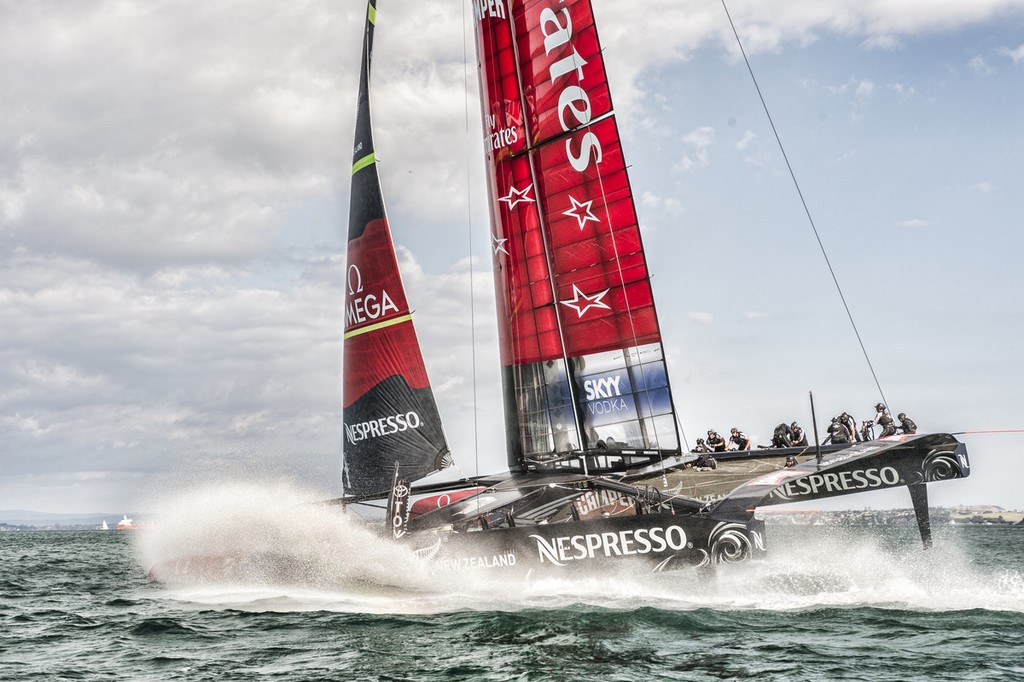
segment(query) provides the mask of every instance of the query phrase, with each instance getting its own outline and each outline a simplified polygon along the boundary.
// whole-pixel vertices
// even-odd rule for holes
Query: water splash
[[[273,585],[312,587],[337,586],[371,593],[377,590],[418,590],[427,586],[420,581],[416,571],[400,571],[401,565],[415,561],[415,556],[400,545],[384,541],[358,517],[318,503],[324,496],[283,482],[233,482],[206,486],[163,498],[155,504],[153,526],[136,535],[135,548],[141,564],[169,585],[191,588],[230,585],[264,589]],[[177,562],[186,571],[165,570]]]
[[[137,534],[136,550],[146,569],[186,557],[231,557],[232,569],[225,574],[205,576],[200,572],[166,581],[158,596],[201,605],[259,611],[322,611],[423,614],[462,611],[513,611],[535,608],[563,608],[577,603],[616,610],[641,608],[796,611],[832,607],[869,607],[931,611],[980,609],[1024,612],[1024,574],[1019,567],[986,565],[983,550],[965,546],[962,534],[942,533],[933,549],[926,551],[907,533],[893,535],[891,530],[826,527],[779,529],[768,559],[720,568],[713,581],[700,580],[692,569],[653,575],[603,573],[513,580],[488,574],[440,571],[436,564],[419,560],[403,546],[386,540],[357,516],[315,503],[323,496],[283,483],[232,483],[211,485],[161,500],[153,527]],[[1011,543],[1021,540],[1018,529],[999,529]]]

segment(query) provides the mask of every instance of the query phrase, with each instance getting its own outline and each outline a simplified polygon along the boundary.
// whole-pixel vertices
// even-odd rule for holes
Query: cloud
[[[980,182],[971,186],[971,189],[976,191],[982,194],[987,194],[992,192],[994,188],[992,184],[988,182]]]
[[[1014,49],[1003,48],[1000,52],[1002,54],[1009,57],[1016,65],[1024,60],[1024,44],[1023,44]]]
[[[871,50],[894,51],[903,47],[903,41],[896,36],[888,34],[870,36],[862,42],[862,47],[866,50],[871,51]]]
[[[996,72],[994,68],[988,64],[984,57],[980,56],[976,56],[968,61],[967,67],[976,74],[982,76],[987,76],[994,75]]]
[[[696,322],[703,324],[709,324],[713,323],[715,318],[713,313],[699,311],[696,311],[688,313],[688,318]]]
[[[916,94],[916,88],[913,86],[909,86],[903,83],[889,83],[885,85],[889,91],[895,94],[903,101],[904,101],[912,97]]]
[[[673,197],[664,198],[648,190],[647,190],[642,192],[640,197],[640,201],[643,206],[662,211],[671,215],[679,215],[684,212],[680,201]]]
[[[709,162],[708,150],[715,140],[715,132],[713,127],[703,126],[689,133],[682,138],[682,142],[692,150],[685,154],[673,167],[678,170],[688,171],[694,168],[707,166]]]

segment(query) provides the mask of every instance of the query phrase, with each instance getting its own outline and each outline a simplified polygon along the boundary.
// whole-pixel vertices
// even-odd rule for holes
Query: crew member
[[[899,413],[897,418],[898,418],[900,424],[900,428],[904,434],[915,434],[917,431],[917,426],[915,422],[904,413]]]
[[[790,430],[789,445],[796,447],[806,447],[808,444],[806,434],[803,429],[799,426],[797,422],[793,422],[790,426]]]
[[[730,442],[734,445],[736,450],[749,450],[751,445],[750,438],[740,431],[735,426],[731,430]]]
[[[862,440],[857,437],[856,421],[849,413],[844,411],[840,416],[840,420],[847,428],[851,436],[851,442]]]
[[[705,442],[704,438],[698,438],[695,447],[690,452],[697,453],[708,453],[712,451]]]
[[[896,429],[894,421],[883,403],[878,403],[876,406],[876,414],[874,423],[882,427],[882,431],[879,436],[879,438],[895,435]]]
[[[775,427],[773,434],[772,443],[772,448],[782,448],[790,446],[791,432],[790,427],[784,423],[781,423]]]
[[[708,435],[706,443],[709,448],[714,452],[725,452],[727,444],[726,440],[713,429],[708,431]]]
[[[828,429],[829,436],[825,441],[826,443],[841,444],[846,444],[851,442],[851,436],[848,429],[841,421],[839,417],[834,417]]]

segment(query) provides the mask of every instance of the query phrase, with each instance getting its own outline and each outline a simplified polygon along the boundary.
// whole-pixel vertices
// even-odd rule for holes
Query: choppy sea
[[[935,529],[935,547],[923,551],[915,528],[768,525],[770,558],[722,570],[712,582],[702,582],[687,570],[653,576],[602,575],[513,582],[422,572],[404,554],[385,547],[363,528],[322,508],[292,507],[278,494],[262,502],[249,491],[237,490],[177,501],[153,528],[138,531],[0,532],[0,680],[697,680],[1024,680],[1024,526],[943,526]],[[147,581],[147,566],[184,549],[261,552],[270,547],[308,562],[316,579],[292,586],[260,581],[234,584],[157,584]]]

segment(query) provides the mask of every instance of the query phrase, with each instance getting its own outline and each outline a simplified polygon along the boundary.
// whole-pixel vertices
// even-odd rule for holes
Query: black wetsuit
[[[845,444],[851,442],[850,433],[846,426],[842,423],[836,422],[829,426],[828,430],[831,442],[835,444]]]

